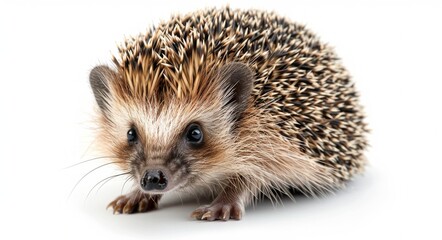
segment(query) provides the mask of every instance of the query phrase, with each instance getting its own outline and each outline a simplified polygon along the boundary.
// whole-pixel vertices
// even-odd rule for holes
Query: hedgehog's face
[[[140,190],[145,192],[159,194],[178,189],[191,188],[198,184],[212,182],[235,171],[234,166],[236,135],[234,129],[241,114],[245,109],[251,92],[253,76],[246,65],[234,63],[223,67],[217,78],[220,84],[216,93],[208,94],[206,98],[189,98],[179,99],[172,95],[167,101],[122,100],[114,86],[109,78],[117,78],[115,74],[107,67],[98,67],[91,71],[91,84],[102,114],[102,138],[106,143],[107,150],[118,160],[120,166],[132,175]]]
[[[185,102],[173,100],[166,104],[126,103],[122,105],[115,103],[110,106],[109,117],[113,122],[108,125],[105,133],[108,139],[112,139],[114,143],[109,148],[111,154],[122,160],[122,167],[132,174],[142,191],[152,193],[162,193],[185,187],[199,179],[207,179],[207,175],[218,173],[214,168],[231,154],[229,148],[233,140],[231,131],[232,125],[229,119],[222,114],[222,109],[218,106],[201,102]]]

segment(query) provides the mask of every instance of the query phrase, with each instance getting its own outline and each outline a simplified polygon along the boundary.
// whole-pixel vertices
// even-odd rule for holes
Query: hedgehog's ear
[[[106,100],[109,94],[109,84],[112,79],[115,78],[116,74],[113,70],[108,67],[103,65],[101,65],[94,67],[91,71],[89,77],[91,87],[98,105],[103,113],[105,113],[107,109],[107,100]]]
[[[224,84],[224,90],[228,92],[224,95],[229,97],[227,105],[234,104],[235,108],[234,116],[236,121],[248,106],[249,100],[253,89],[254,73],[250,67],[243,63],[236,62],[232,62],[225,65],[219,69],[218,75]]]

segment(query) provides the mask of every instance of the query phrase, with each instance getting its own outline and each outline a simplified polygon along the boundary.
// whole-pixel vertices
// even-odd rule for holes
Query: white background
[[[0,2],[0,188],[1,223],[0,239],[27,239],[44,237],[48,239],[223,239],[311,239],[441,239],[442,127],[442,73],[441,3],[420,1],[338,1],[291,1],[285,2],[268,1],[230,2],[232,8],[256,8],[276,11],[297,22],[304,23],[324,40],[334,46],[353,76],[367,114],[372,133],[370,137],[371,147],[367,154],[370,163],[365,174],[349,184],[347,189],[322,199],[299,198],[297,202],[284,201],[284,205],[274,208],[269,201],[250,209],[242,221],[205,223],[191,220],[189,214],[199,204],[172,196],[163,203],[159,211],[128,216],[114,215],[104,207],[119,194],[124,179],[110,181],[99,190],[94,189],[86,199],[89,191],[101,178],[117,172],[110,166],[87,176],[78,186],[67,201],[69,194],[76,182],[88,171],[103,162],[95,161],[66,169],[62,169],[95,155],[88,148],[93,140],[93,115],[95,104],[88,82],[88,72],[97,64],[110,62],[111,53],[126,36],[138,34],[160,20],[167,20],[172,13],[184,13],[210,6],[225,6],[227,1],[195,1],[191,3],[163,1],[88,2],[24,1]]]

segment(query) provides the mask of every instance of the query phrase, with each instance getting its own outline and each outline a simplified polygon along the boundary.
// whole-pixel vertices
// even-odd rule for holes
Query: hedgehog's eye
[[[135,129],[133,128],[131,128],[127,133],[127,138],[129,143],[134,143],[137,139],[137,134]]]
[[[200,126],[198,124],[194,123],[191,123],[187,129],[186,136],[187,141],[190,143],[194,144],[198,144],[202,143],[203,139],[203,133]]]

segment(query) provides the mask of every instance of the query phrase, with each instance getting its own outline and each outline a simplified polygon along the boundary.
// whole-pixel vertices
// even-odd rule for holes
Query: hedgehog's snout
[[[141,179],[140,184],[144,191],[162,191],[167,188],[168,180],[168,176],[164,172],[164,171],[157,169],[152,169],[146,171]]]

